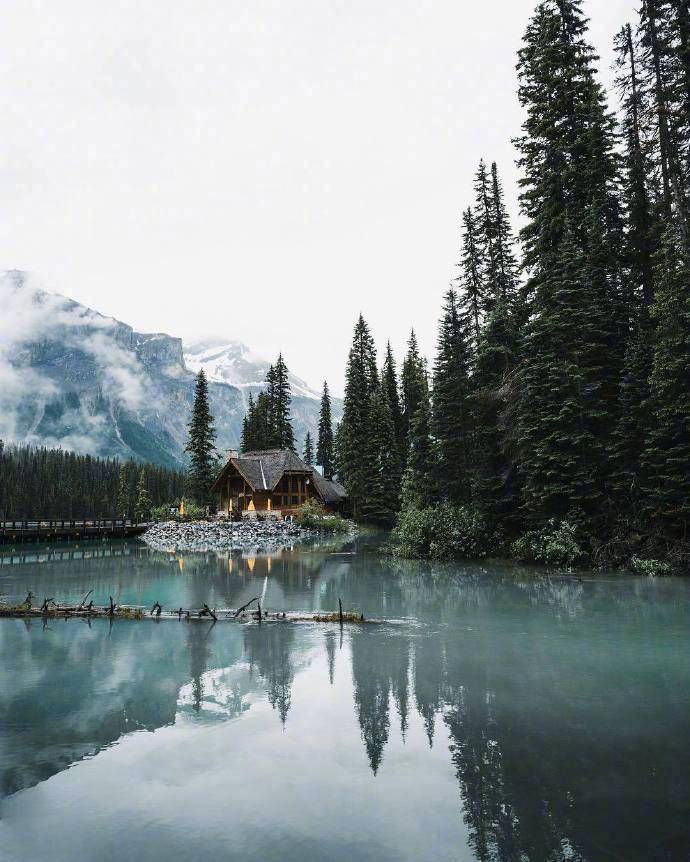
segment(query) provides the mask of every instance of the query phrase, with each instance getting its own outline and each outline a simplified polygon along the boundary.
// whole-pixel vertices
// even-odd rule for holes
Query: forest
[[[126,517],[142,521],[150,516],[152,508],[180,498],[184,490],[185,475],[160,466],[81,455],[59,449],[37,448],[24,445],[7,447],[0,440],[0,520],[45,519],[117,518]]]
[[[401,547],[416,556],[481,555],[503,545],[517,556],[551,562],[629,563],[650,568],[687,563],[690,508],[690,23],[687,0],[644,0],[638,20],[622,27],[616,38],[616,93],[607,94],[598,80],[597,60],[580,0],[543,0],[529,22],[517,62],[518,94],[525,120],[517,139],[522,230],[513,235],[497,166],[480,162],[474,180],[475,197],[463,211],[459,277],[445,296],[439,322],[436,358],[429,369],[412,335],[399,373],[389,346],[379,369],[372,332],[360,315],[347,362],[344,415],[336,434],[334,458],[358,519],[394,524]]]

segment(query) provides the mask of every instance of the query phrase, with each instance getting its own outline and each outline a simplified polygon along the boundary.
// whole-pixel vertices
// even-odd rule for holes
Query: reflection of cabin
[[[279,517],[292,512],[309,499],[317,499],[329,512],[343,511],[346,501],[346,491],[339,483],[327,480],[290,450],[268,450],[242,453],[231,451],[227,461],[210,491],[220,496],[219,510],[228,514],[235,512],[271,512]]]

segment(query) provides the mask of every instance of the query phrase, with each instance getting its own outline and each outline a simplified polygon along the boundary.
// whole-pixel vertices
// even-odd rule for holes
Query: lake
[[[363,626],[162,622],[0,620],[0,860],[17,860],[276,860],[391,860],[687,860],[690,856],[690,580],[562,573],[501,563],[433,564],[396,560],[380,553],[377,535],[303,544],[273,554],[166,554],[151,551],[141,542],[0,548],[0,593],[22,599],[27,591],[77,603],[90,588],[98,604],[114,600],[141,605],[236,607],[266,590],[264,604],[272,610],[333,610],[339,602],[383,623]]]

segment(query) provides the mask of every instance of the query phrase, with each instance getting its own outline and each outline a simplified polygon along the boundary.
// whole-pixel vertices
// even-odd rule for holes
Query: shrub
[[[630,568],[638,574],[653,577],[667,575],[672,571],[672,567],[670,563],[661,561],[654,559],[645,559],[633,556],[630,561]]]
[[[177,516],[171,515],[170,510],[179,508],[179,501],[176,502],[164,504],[151,509],[151,518],[155,521],[162,521],[169,520]],[[198,520],[207,518],[206,508],[198,505],[192,501],[185,500],[184,507],[185,509],[184,520]]]
[[[422,509],[410,508],[403,510],[399,516],[397,525],[393,532],[394,552],[403,557],[442,559],[481,558],[487,555],[489,547],[489,530],[484,516],[474,508],[467,506],[453,506],[449,504],[442,504]]]
[[[552,518],[543,528],[527,532],[512,543],[511,548],[512,557],[525,562],[542,563],[549,565],[565,565],[570,566],[583,558],[584,554],[577,540],[576,527],[567,521],[558,522]]]
[[[350,524],[339,515],[328,514],[322,504],[316,500],[312,499],[302,504],[295,515],[295,520],[300,527],[307,529],[313,529],[326,532],[344,533],[350,531]]]
[[[167,520],[171,518],[170,512],[171,504],[165,504],[158,506],[151,508],[151,519],[154,521],[162,521]]]

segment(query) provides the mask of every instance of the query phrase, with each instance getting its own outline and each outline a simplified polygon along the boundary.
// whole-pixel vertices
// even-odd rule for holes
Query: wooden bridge
[[[142,534],[151,525],[147,523],[136,523],[123,519],[92,519],[84,520],[62,519],[22,520],[0,521],[0,544],[13,544],[25,542],[45,542],[53,540],[77,540],[134,536]]]

